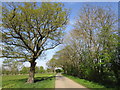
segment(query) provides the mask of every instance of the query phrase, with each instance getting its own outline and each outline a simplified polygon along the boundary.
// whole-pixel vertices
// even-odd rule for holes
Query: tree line
[[[20,74],[18,75],[23,74],[29,74],[29,67],[27,67],[23,66],[22,68],[12,67],[13,66],[9,67],[8,66],[6,67],[2,67],[2,74],[5,75],[16,75]],[[46,69],[45,70],[43,66],[38,66],[40,67],[36,66],[35,69],[35,73],[38,74],[51,73],[53,73],[52,69],[48,68]]]
[[[119,38],[120,40],[118,29],[118,20],[117,16],[111,8],[101,7],[96,7],[88,5],[87,5],[80,9],[80,10],[75,22],[74,27],[65,38],[63,44],[63,48],[55,54],[52,59],[47,63],[51,62],[55,64],[51,66],[57,67],[61,67],[64,71],[64,73],[70,75],[84,79],[92,81],[97,82],[104,84],[106,83],[112,85],[110,84],[116,85],[120,85],[120,54],[119,50],[120,46]]]

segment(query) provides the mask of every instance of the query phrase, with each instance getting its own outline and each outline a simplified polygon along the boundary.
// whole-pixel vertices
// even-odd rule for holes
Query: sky
[[[73,30],[73,25],[75,22],[75,18],[78,14],[78,12],[80,11],[80,7],[81,8],[86,4],[90,4],[91,5],[105,7],[106,6],[110,6],[117,15],[118,9],[118,5],[117,1],[119,0],[109,0],[109,1],[113,1],[115,2],[85,2],[84,1],[91,1],[89,0],[80,0],[83,1],[83,2],[82,2],[61,2],[64,3],[65,7],[66,8],[71,9],[70,14],[69,23],[66,28],[65,33],[68,33],[72,28]],[[46,63],[46,62],[50,60],[55,53],[55,52],[60,50],[61,48],[61,46],[58,46],[54,49],[50,50],[46,52],[45,58],[38,58],[36,62],[37,62],[37,66],[44,66],[42,67],[47,68]],[[25,66],[29,67],[30,66],[29,62],[24,63]],[[12,0],[8,0],[10,1]],[[100,0],[102,1],[104,0]],[[108,0],[106,0],[107,1],[108,1]]]

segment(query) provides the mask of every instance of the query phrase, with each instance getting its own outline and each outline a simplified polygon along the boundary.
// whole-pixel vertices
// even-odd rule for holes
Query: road
[[[62,74],[58,74],[56,75],[55,88],[86,88],[85,90],[87,89],[87,88],[75,82],[70,79],[66,77],[61,75]]]

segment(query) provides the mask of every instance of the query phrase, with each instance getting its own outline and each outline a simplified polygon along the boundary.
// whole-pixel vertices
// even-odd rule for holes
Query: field
[[[34,84],[30,84],[26,83],[28,76],[29,75],[10,75],[2,76],[2,88],[54,88],[55,86],[55,79],[54,75],[56,74],[36,74],[35,77],[35,83]]]

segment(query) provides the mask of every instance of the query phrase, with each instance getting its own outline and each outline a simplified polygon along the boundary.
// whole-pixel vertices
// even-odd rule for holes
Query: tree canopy
[[[63,43],[64,48],[56,53],[56,58],[55,62],[57,61],[59,65],[64,71],[65,74],[76,76],[83,79],[83,78],[89,80],[97,82],[105,83],[109,81],[109,82],[119,85],[120,81],[120,68],[119,49],[119,40],[117,22],[118,22],[117,18],[115,14],[111,9],[112,8],[95,7],[87,5],[80,9],[80,10],[75,23],[74,25],[74,29],[70,31],[70,32],[64,40],[64,45]]]
[[[31,65],[30,71],[33,78],[34,75],[36,62],[35,61],[44,51],[55,48],[57,46],[61,43],[60,41],[62,38],[62,33],[63,33],[68,20],[68,10],[63,7],[64,5],[61,3],[41,3],[39,4],[35,2],[33,3],[34,2],[30,3],[27,2],[23,3],[3,3],[2,11],[3,19],[2,17],[3,28],[1,33],[2,33],[3,52],[3,57],[16,59],[23,62],[25,61],[29,61]],[[29,78],[28,82],[31,83],[35,80]]]

